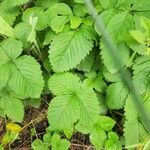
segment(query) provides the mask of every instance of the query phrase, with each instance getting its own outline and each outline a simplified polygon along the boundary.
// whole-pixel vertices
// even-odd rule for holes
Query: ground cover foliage
[[[46,127],[46,131],[40,139],[35,135],[39,133],[31,134],[33,138],[30,147],[34,150],[64,150],[71,149],[72,142],[71,141],[72,136],[78,132],[87,136],[91,145],[86,149],[95,149],[99,150],[103,149],[110,150],[133,149],[150,149],[149,144],[149,134],[143,123],[143,119],[133,104],[130,92],[126,88],[119,76],[119,71],[113,62],[112,57],[108,54],[107,47],[103,41],[103,37],[99,31],[97,25],[89,13],[84,0],[0,0],[0,35],[1,33],[0,44],[0,116],[5,118],[6,126],[5,132],[1,138],[1,143],[0,150],[7,149],[11,149],[11,144],[15,141],[19,139],[24,129],[31,125],[34,121],[31,118],[28,124],[23,125],[26,115],[25,111],[27,107],[39,108],[45,100],[49,107],[45,107],[45,113],[48,123]],[[150,1],[146,0],[93,0],[92,2],[101,18],[104,22],[106,29],[114,44],[117,52],[121,57],[125,69],[129,69],[135,87],[137,92],[140,96],[142,104],[146,112],[150,115]],[[47,97],[46,101],[43,97]],[[40,119],[38,115],[36,119]]]

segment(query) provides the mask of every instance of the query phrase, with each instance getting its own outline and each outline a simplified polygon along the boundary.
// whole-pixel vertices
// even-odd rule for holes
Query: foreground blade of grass
[[[103,40],[105,44],[107,47],[108,52],[111,56],[113,60],[113,62],[116,66],[119,71],[120,69],[119,73],[120,77],[124,83],[127,89],[129,90],[132,97],[132,99],[138,112],[142,115],[143,119],[143,120],[144,125],[146,129],[150,134],[150,118],[143,108],[142,103],[140,100],[140,98],[135,89],[134,85],[133,85],[131,77],[128,70],[124,68],[122,60],[118,53],[116,52],[115,47],[111,39],[106,31],[105,25],[104,24],[102,20],[98,15],[95,8],[93,6],[91,2],[91,0],[85,0],[87,7],[89,11],[89,12],[95,21],[96,21],[99,32],[103,33],[102,34]]]

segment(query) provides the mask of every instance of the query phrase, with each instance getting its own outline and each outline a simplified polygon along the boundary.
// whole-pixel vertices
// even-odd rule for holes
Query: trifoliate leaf
[[[53,18],[52,18],[51,22],[51,26],[52,30],[56,32],[57,33],[62,32],[63,29],[65,25],[69,20],[70,19],[66,16],[57,16]]]
[[[83,26],[83,28],[76,30],[63,32],[57,35],[52,42],[50,48],[49,52],[49,56],[50,62],[54,71],[57,72],[61,72],[66,71],[73,68],[78,64],[79,64],[81,60],[85,58],[85,57],[92,49],[93,43],[89,38],[90,31],[85,31]]]
[[[9,63],[10,67],[11,67],[9,72],[3,72],[3,74],[7,74],[8,77],[9,75],[8,84],[10,86],[11,90],[13,90],[18,94],[23,97],[28,97],[39,98],[40,95],[44,85],[43,78],[41,74],[40,66],[33,57],[29,56],[22,56],[18,58],[18,57],[22,52],[22,46],[21,42],[10,38],[1,43],[0,50],[0,59],[4,61],[0,61],[0,66],[3,65],[7,67],[8,67],[8,64],[5,63]],[[6,71],[6,69],[3,69],[3,71]]]
[[[59,74],[53,75],[50,79],[49,83],[49,87],[57,96],[51,101],[48,113],[48,118],[50,122],[52,127],[58,129],[58,130],[63,129],[69,128],[79,119],[80,124],[85,124],[89,126],[95,121],[95,117],[99,114],[99,107],[96,95],[95,95],[94,91],[88,88],[84,85],[84,86],[79,82],[79,78],[78,78],[70,73],[61,73],[63,74]]]
[[[0,34],[5,35],[9,37],[14,37],[14,32],[12,27],[0,16]]]

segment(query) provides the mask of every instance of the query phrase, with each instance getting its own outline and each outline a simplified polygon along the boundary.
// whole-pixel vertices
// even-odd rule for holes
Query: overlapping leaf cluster
[[[69,148],[70,144],[68,140],[60,138],[63,132],[68,139],[77,131],[85,134],[89,134],[91,144],[97,149],[103,148],[121,150],[123,145],[128,146],[142,142],[147,138],[149,133],[145,129],[142,120],[143,119],[137,111],[131,99],[130,92],[126,88],[119,76],[119,71],[113,62],[113,58],[107,53],[107,47],[103,41],[103,36],[98,32],[97,25],[88,13],[84,0],[39,0],[35,1],[25,0],[1,0],[0,5],[0,32],[1,36],[0,51],[0,116],[9,117],[13,121],[22,122],[24,115],[24,109],[27,104],[33,106],[33,100],[38,103],[43,94],[53,95],[53,98],[50,102],[47,115],[50,126],[47,130],[47,134],[43,137],[43,141],[39,140],[35,140],[32,144],[32,149],[43,149],[47,150],[50,147],[55,150],[65,150]],[[149,112],[150,104],[150,14],[150,2],[146,0],[92,0],[93,4],[96,8],[99,15],[105,23],[106,30],[113,41],[116,50],[120,55],[125,69],[129,68],[133,81],[134,85],[141,98],[141,101],[146,111]],[[123,129],[123,135],[116,135],[118,131],[114,128],[116,119],[111,115],[113,111],[120,113],[123,109],[125,112],[121,118],[121,125]]]

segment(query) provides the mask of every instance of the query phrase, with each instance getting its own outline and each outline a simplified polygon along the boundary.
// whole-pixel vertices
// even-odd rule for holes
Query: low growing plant
[[[67,150],[71,145],[71,137],[77,132],[87,135],[92,146],[98,150],[102,149],[111,150],[132,149],[140,147],[149,149],[149,134],[144,125],[142,115],[135,109],[130,92],[126,87],[120,78],[118,69],[113,62],[113,58],[108,54],[107,47],[103,40],[103,36],[99,31],[97,25],[89,13],[84,0],[0,0],[0,35],[1,33],[0,44],[0,117],[8,118],[13,122],[21,123],[24,118],[26,106],[37,107],[40,105],[40,101],[45,94],[49,97],[49,106],[46,114],[49,124],[43,139],[35,139],[31,145],[32,149],[37,150]],[[150,114],[150,7],[150,1],[146,0],[132,1],[134,0],[93,0],[92,2],[103,21],[106,27],[106,31],[111,38],[115,46],[117,52],[121,57],[125,69],[129,69],[135,87],[137,92],[140,96],[142,104],[146,112]],[[2,139],[9,137],[8,141],[0,147],[1,150],[5,144],[10,144],[14,139],[13,133],[18,137],[20,131],[15,132],[8,130]],[[117,114],[123,113],[119,117],[114,115],[114,111]],[[120,125],[121,133],[116,127]]]

